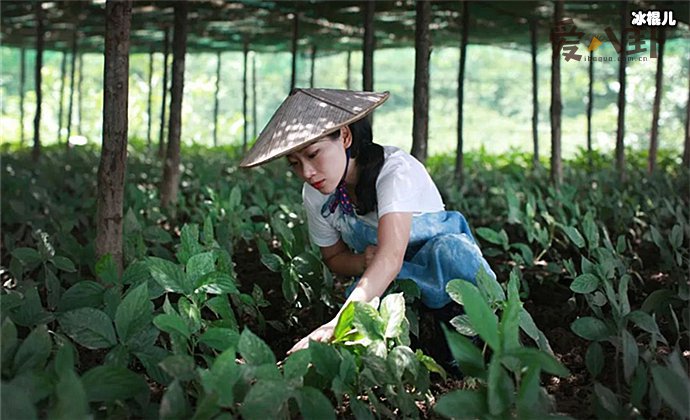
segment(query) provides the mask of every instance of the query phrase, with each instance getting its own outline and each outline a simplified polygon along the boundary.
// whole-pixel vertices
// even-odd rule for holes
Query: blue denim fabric
[[[414,280],[420,289],[422,303],[431,309],[441,308],[452,301],[445,290],[446,283],[454,279],[462,279],[476,284],[476,277],[480,267],[495,280],[496,276],[483,256],[471,232],[465,217],[457,211],[444,211],[436,213],[427,213],[413,217],[409,242],[402,268],[397,278]],[[368,245],[377,245],[377,228],[353,216],[346,216],[341,214],[337,228],[340,232],[342,240],[355,252],[362,253]],[[348,290],[349,294],[354,285]]]

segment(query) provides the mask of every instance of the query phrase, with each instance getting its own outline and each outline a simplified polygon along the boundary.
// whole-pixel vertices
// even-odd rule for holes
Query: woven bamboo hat
[[[380,93],[331,89],[295,89],[282,103],[240,164],[240,167],[253,167],[285,155],[319,140],[343,127],[364,117],[388,99],[389,92]]]

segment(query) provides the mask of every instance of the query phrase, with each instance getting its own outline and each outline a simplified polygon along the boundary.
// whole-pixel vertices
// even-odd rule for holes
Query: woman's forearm
[[[330,270],[336,274],[347,276],[361,276],[365,270],[365,258],[364,254],[355,254],[348,250],[333,256],[325,261]]]

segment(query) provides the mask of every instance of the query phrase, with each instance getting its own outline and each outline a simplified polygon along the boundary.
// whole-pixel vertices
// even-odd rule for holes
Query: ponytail
[[[355,193],[357,197],[357,214],[363,215],[375,210],[377,206],[377,201],[376,182],[384,162],[384,150],[382,146],[373,142],[372,129],[368,118],[363,118],[349,125],[352,135],[351,156],[356,159],[358,172],[358,181],[355,187]]]

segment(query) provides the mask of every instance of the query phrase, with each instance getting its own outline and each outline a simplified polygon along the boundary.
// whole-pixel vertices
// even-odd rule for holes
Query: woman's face
[[[328,137],[290,154],[286,156],[290,165],[298,177],[309,184],[323,194],[331,194],[337,187],[344,173],[346,164],[346,149],[351,143],[351,132],[346,126],[340,130],[340,134],[337,138]]]

